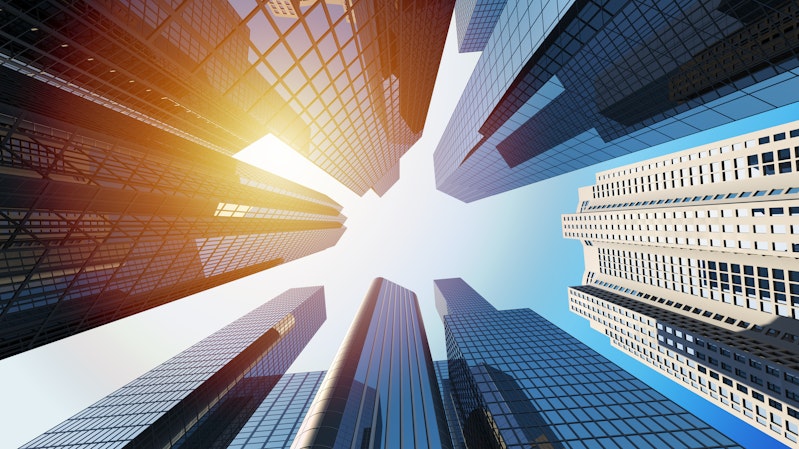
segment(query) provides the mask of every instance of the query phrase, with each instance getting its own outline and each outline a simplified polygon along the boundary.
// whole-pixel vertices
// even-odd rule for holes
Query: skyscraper
[[[290,446],[324,378],[325,371],[289,373],[284,375],[258,407],[228,447],[232,449],[284,449]]]
[[[612,344],[783,443],[794,447],[799,440],[799,239],[799,122],[794,122],[598,173],[597,185],[581,188],[577,213],[562,216],[563,237],[581,240],[585,256],[584,285],[569,288],[570,310],[590,320],[592,327],[608,335]]]
[[[634,447],[671,448],[684,447],[722,448],[740,446],[571,336],[529,309],[497,310],[461,279],[435,280],[436,305],[445,325],[449,381],[466,445],[470,448]]]
[[[39,106],[69,104],[69,123],[38,114],[34,108],[0,107],[0,131],[4,148],[0,160],[0,223],[3,233],[0,255],[0,359],[333,246],[345,230],[339,205],[326,196],[201,147],[90,102],[72,103],[71,94],[43,84],[36,96],[16,96]],[[16,76],[21,94],[30,79]]]
[[[315,398],[291,447],[300,448],[378,447],[383,448],[451,448],[447,425],[416,295],[412,292],[382,278],[376,278],[372,284]]]
[[[324,378],[326,371],[315,371],[312,372],[287,373],[277,383],[228,447],[232,449],[282,449],[290,446]],[[446,421],[453,439],[453,449],[465,449],[448,378],[448,361],[434,361],[435,372],[441,395],[444,400],[444,406]]]
[[[77,102],[91,102],[128,116],[186,142],[231,155],[268,133],[273,133],[359,195],[381,182],[381,192],[398,167],[399,159],[421,135],[454,3],[450,1],[407,0],[400,2],[374,0],[233,2],[192,0],[175,4],[166,0],[135,2],[106,1],[67,3],[51,0],[0,3],[0,78],[4,95],[14,95],[15,86],[6,81],[21,76],[28,78],[22,96],[42,96],[41,87],[47,85],[69,93],[60,109],[48,103],[43,108],[61,120],[70,115],[68,108]]]
[[[437,188],[467,203],[772,109],[799,101],[799,80],[797,76],[799,39],[795,32],[799,9],[792,1],[681,0],[677,1],[615,1],[507,2],[497,19],[493,17],[504,1],[463,0],[456,7],[459,37],[473,35],[476,47],[485,47],[434,155]],[[497,23],[484,45],[479,38],[492,23]]]
[[[323,287],[309,287],[289,290],[162,364],[27,444],[24,448],[93,447],[184,447],[225,448],[278,381],[326,318]]]

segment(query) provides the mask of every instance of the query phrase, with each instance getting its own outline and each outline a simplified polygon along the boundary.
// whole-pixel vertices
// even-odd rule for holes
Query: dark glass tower
[[[76,448],[113,447],[142,448],[168,447],[175,448],[225,448],[231,441],[295,359],[326,318],[323,287],[310,287],[289,290],[162,364],[27,444],[23,448]]]
[[[456,7],[460,36],[485,36],[485,27],[495,24],[483,52],[434,155],[437,188],[467,203],[772,109],[799,101],[799,65],[798,4],[787,0],[694,0],[517,2],[461,0]],[[496,6],[505,5],[498,17]]]
[[[71,104],[66,123],[19,107],[0,106],[0,136],[3,146],[0,162],[0,359],[333,246],[345,230],[339,205],[326,196],[202,147],[90,102],[71,103],[73,95],[43,84],[37,97],[22,95],[31,80],[14,72],[14,81],[20,102],[44,107]],[[9,88],[6,77],[0,89]]]
[[[268,133],[273,133],[359,195],[381,182],[377,191],[385,191],[402,155],[421,136],[455,0],[351,0],[189,1],[147,0],[127,3],[114,0],[65,2],[53,0],[0,1],[0,90],[12,96],[17,88],[7,80],[21,76],[27,80],[21,95],[43,97],[42,87],[51,86],[69,94],[66,103],[44,106],[58,118],[68,117],[71,104],[88,101],[173,135],[178,140],[231,155]]]
[[[352,447],[387,448],[450,448],[449,433],[417,300],[414,293],[382,278],[377,278],[373,283],[301,426],[292,448],[348,448]]]
[[[445,327],[447,347],[449,380],[466,446],[470,448],[568,448],[577,447],[694,448],[722,448],[741,447],[717,431],[529,309],[497,311],[461,279],[435,280],[436,302]]]

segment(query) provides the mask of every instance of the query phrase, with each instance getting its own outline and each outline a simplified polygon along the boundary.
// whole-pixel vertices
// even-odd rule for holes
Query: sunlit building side
[[[799,239],[799,122],[793,122],[597,173],[596,185],[580,188],[577,213],[562,216],[563,237],[582,241],[585,260],[583,285],[569,288],[570,309],[590,321],[592,327],[608,336],[612,344],[791,448],[799,442]]]
[[[0,359],[331,247],[345,231],[340,205],[319,193],[188,142],[90,102],[72,103],[68,114],[73,124],[37,114],[39,107],[58,106],[70,94],[45,84],[37,97],[18,96],[27,108],[0,106],[0,135],[3,145],[0,166]],[[10,87],[24,93],[31,78],[19,76]]]
[[[430,1],[422,0],[385,1],[377,0],[303,1],[272,0],[265,2],[191,0],[175,4],[169,0],[73,2],[43,0],[0,3],[0,79],[4,80],[13,72],[73,94],[65,106],[80,100],[93,102],[200,146],[231,155],[271,132],[358,194],[363,195],[397,166],[400,158],[421,136],[455,0]],[[41,95],[36,88],[28,88],[28,95]]]

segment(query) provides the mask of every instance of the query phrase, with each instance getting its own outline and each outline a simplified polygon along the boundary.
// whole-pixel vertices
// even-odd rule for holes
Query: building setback
[[[681,0],[677,1],[595,1],[591,0],[508,2],[497,16],[504,1],[462,0],[455,5],[462,48],[470,37],[482,54],[434,154],[437,189],[467,203],[772,109],[799,101],[798,50],[799,42],[794,26],[799,20],[799,7],[792,1]],[[484,44],[485,30],[494,25],[492,33]]]
[[[323,287],[308,287],[289,290],[184,351],[25,445],[22,448],[124,447],[128,448],[181,447],[226,448],[231,441],[295,359],[326,318]]]
[[[435,373],[417,300],[414,293],[382,278],[376,278],[372,284],[309,410],[291,447],[296,449],[303,448],[375,447],[384,448],[451,448],[450,438]]]
[[[435,280],[436,304],[445,327],[447,348],[449,382],[466,448],[524,448],[617,447],[686,448],[690,447],[719,448],[740,447],[728,438],[565,332],[529,309],[497,310],[462,280],[458,278]]]
[[[608,335],[612,344],[790,447],[799,441],[799,242],[799,121],[790,123],[598,173],[595,186],[581,188],[577,213],[562,216],[563,236],[582,241],[585,257],[584,285],[569,288],[570,310],[590,320],[593,328]]]
[[[31,78],[24,95],[40,95],[39,86],[47,85],[72,94],[70,102],[89,101],[205,148],[231,155],[271,132],[360,195],[382,181],[379,191],[386,191],[386,174],[397,166],[400,158],[421,136],[455,0],[390,2],[378,0],[232,2],[191,0],[175,4],[169,0],[73,2],[41,0],[21,2],[0,2],[0,89],[7,90],[7,79],[20,75]],[[57,119],[69,114],[68,110],[51,111]]]

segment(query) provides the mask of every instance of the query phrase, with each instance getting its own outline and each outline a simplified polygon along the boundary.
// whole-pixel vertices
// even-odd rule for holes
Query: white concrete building
[[[583,286],[569,288],[570,310],[589,319],[593,328],[608,335],[612,344],[791,447],[799,443],[799,121],[598,173],[596,185],[580,189],[577,213],[562,216],[563,237],[582,240],[586,260]]]

